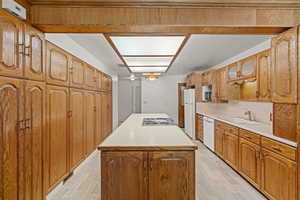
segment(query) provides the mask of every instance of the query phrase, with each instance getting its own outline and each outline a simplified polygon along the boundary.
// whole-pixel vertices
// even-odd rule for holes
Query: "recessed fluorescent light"
[[[128,66],[169,66],[173,58],[174,57],[123,57],[125,61]]]
[[[185,38],[185,36],[110,36],[111,39],[121,55],[175,55]]]
[[[132,72],[137,73],[153,72],[164,72],[166,71],[168,67],[129,67]]]
[[[151,74],[159,76],[160,75],[162,74],[160,73],[142,73],[143,76],[146,76]]]

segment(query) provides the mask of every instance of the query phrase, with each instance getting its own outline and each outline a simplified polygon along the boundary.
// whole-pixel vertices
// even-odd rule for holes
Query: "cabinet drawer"
[[[234,135],[238,136],[238,128],[237,127],[226,124],[225,129],[226,127],[226,132]]]
[[[249,141],[259,145],[260,143],[260,135],[258,135],[249,131],[241,129],[240,129],[239,133],[240,137],[241,137]]]
[[[266,148],[272,151],[282,155],[292,160],[296,160],[296,148],[290,146],[273,140],[264,137],[263,136],[261,141],[262,143],[262,147]]]

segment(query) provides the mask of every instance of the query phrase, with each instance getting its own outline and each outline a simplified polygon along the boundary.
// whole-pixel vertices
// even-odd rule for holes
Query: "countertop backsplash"
[[[226,103],[206,103],[198,102],[196,105],[196,112],[202,114],[208,114],[232,117],[236,117],[243,118],[247,119],[247,117],[244,113],[249,110],[254,114],[254,117],[256,121],[269,124],[273,124],[270,120],[270,115],[273,111],[273,103],[269,102],[260,102],[240,101],[233,100]]]

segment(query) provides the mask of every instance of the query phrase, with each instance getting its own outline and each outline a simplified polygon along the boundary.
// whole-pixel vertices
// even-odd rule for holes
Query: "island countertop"
[[[99,145],[98,149],[101,150],[193,150],[197,149],[197,145],[183,132],[183,130],[176,125],[154,126],[143,126],[143,118],[165,118],[169,116],[165,114],[131,114],[128,119],[124,122],[109,136]]]

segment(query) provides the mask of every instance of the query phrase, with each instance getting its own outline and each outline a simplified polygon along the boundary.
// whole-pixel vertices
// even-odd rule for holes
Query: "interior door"
[[[0,16],[0,36],[1,40],[0,45],[0,75],[3,75],[13,77],[23,77],[23,60],[24,46],[23,27],[22,23],[16,19],[14,21],[11,17],[11,20],[4,16]]]
[[[25,25],[25,46],[24,51],[25,63],[25,67],[24,74],[25,72],[25,77],[32,80],[37,80],[41,81],[44,80],[45,76],[44,58],[45,50],[45,41],[44,34],[36,29],[29,25]]]
[[[47,83],[49,83],[62,86],[68,86],[69,84],[69,54],[53,44],[49,42],[46,43],[47,49],[46,56],[47,76]]]
[[[19,80],[1,77],[0,80],[0,200],[18,200],[18,191],[21,196],[22,192],[18,187],[18,182],[23,183],[23,168],[22,164],[24,161],[23,157],[24,143],[24,133],[25,127],[23,113],[23,92],[22,81]]]
[[[85,116],[84,109],[84,98],[85,94],[83,90],[75,89],[70,89],[70,143],[70,164],[72,169],[74,169],[85,157],[85,135],[84,116]]]
[[[45,115],[46,111],[45,108],[46,104],[45,102],[46,98],[45,93],[45,84],[40,82],[30,81],[25,81],[25,100],[26,104],[25,109],[25,127],[26,131],[25,138],[25,155],[24,159],[25,185],[25,200],[44,200],[43,181],[43,164],[44,156],[43,151],[45,143],[46,134],[45,133]]]
[[[95,96],[94,92],[85,92],[85,118],[86,136],[86,155],[88,155],[94,151],[95,143],[95,136],[96,124],[95,126],[96,120],[96,113]]]
[[[69,89],[65,87],[62,87],[47,85],[46,92],[47,100],[46,98],[47,110],[47,133],[46,154],[46,158],[44,162],[45,166],[45,185],[47,188],[47,193],[58,184],[62,180],[68,175],[69,171],[69,146],[68,141],[69,135],[68,122],[69,100]]]
[[[190,200],[195,199],[195,189],[194,187],[195,175],[193,170],[195,165],[194,160],[194,152],[190,151],[191,152],[184,151],[180,152],[150,152],[149,155],[149,200],[156,200],[160,199],[167,200]]]

